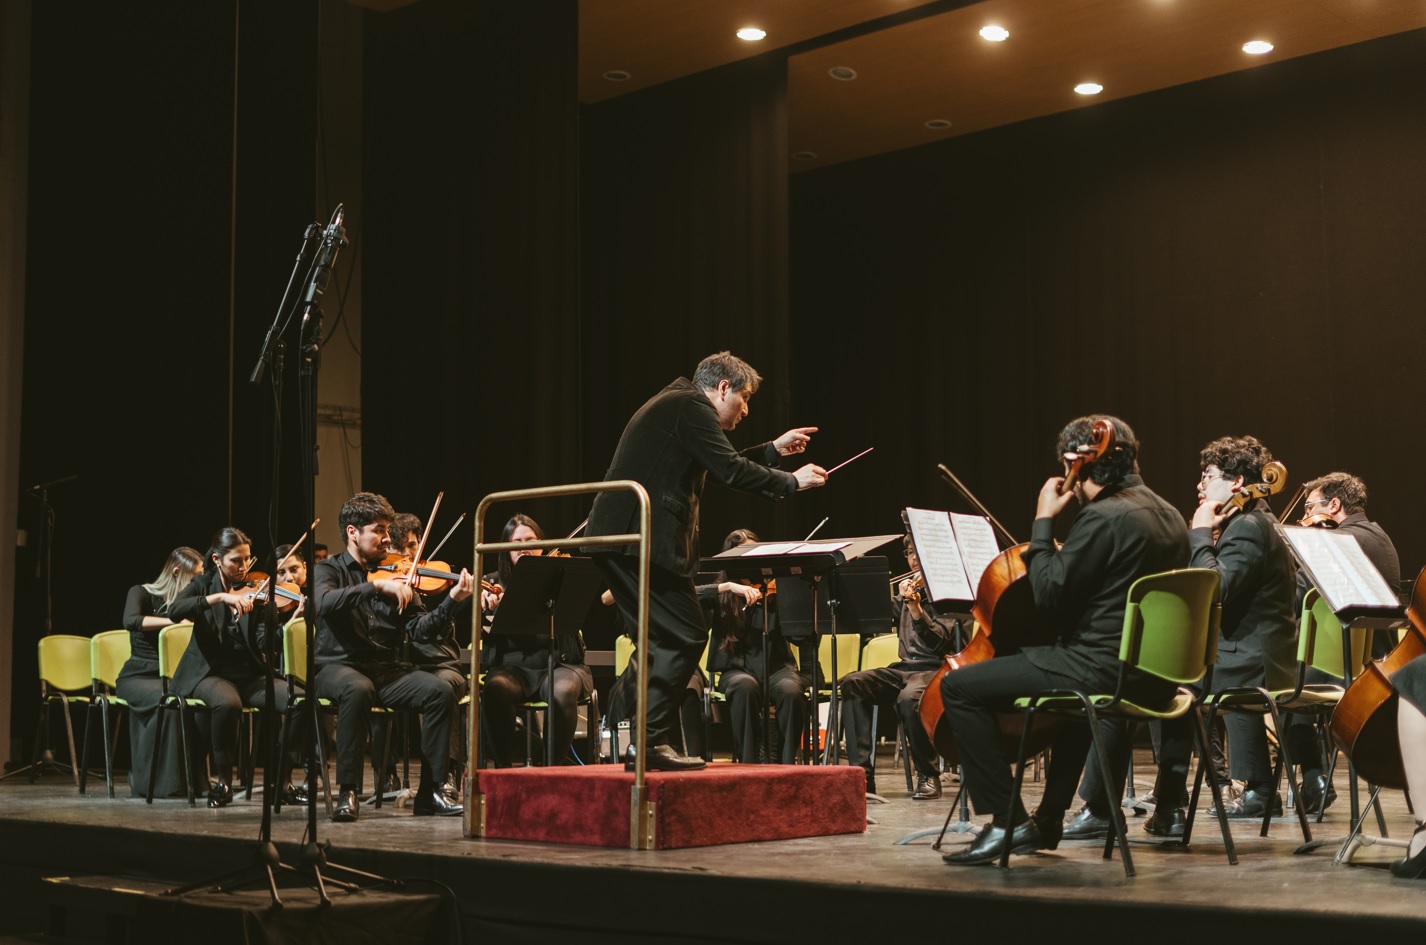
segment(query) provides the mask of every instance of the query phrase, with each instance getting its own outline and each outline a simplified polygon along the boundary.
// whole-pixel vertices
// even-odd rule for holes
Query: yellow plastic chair
[[[189,807],[197,806],[192,774],[194,767],[187,736],[192,710],[208,708],[201,699],[181,697],[171,691],[170,684],[192,635],[193,625],[190,620],[161,628],[158,638],[159,673],[162,689],[155,729],[155,750],[153,754],[146,803],[152,804],[154,786],[157,781],[160,747],[164,744],[163,735],[165,719],[169,712],[177,713]]]
[[[122,726],[122,710],[129,708],[127,702],[116,693],[117,678],[131,654],[130,632],[125,629],[97,633],[91,640],[90,653],[92,688],[92,701],[87,710],[79,790],[81,794],[86,792],[92,725],[95,709],[99,710],[104,741],[105,778],[108,798],[114,798],[113,755]],[[111,734],[110,705],[119,710]]]
[[[899,660],[899,635],[893,632],[875,636],[867,640],[861,649],[859,670],[866,670],[887,667]],[[908,793],[913,790],[913,775],[908,747],[905,742],[906,736],[898,718],[896,744],[893,767],[899,759],[903,765]],[[879,722],[879,705],[873,705],[870,723],[873,740],[873,750]]]
[[[834,687],[839,687],[842,680],[849,674],[858,670],[861,651],[861,638],[859,634],[847,633],[835,636],[836,667],[834,673],[832,659],[834,640],[831,634],[820,635],[818,644],[817,689],[815,697],[810,690],[806,693],[813,706],[812,717],[819,718],[818,703],[832,700]],[[840,756],[840,738],[836,736],[840,726],[839,711],[837,717],[828,719],[828,731],[823,748],[823,764],[835,763]],[[803,667],[802,653],[798,645],[789,643],[799,669]]]
[[[1028,741],[1036,713],[1048,712],[1088,723],[1094,748],[1103,773],[1106,808],[1117,812],[1120,800],[1112,795],[1115,787],[1107,773],[1113,770],[1096,725],[1101,719],[1116,719],[1130,722],[1174,719],[1190,714],[1194,722],[1194,741],[1199,754],[1198,779],[1207,771],[1219,813],[1218,818],[1230,864],[1237,864],[1236,853],[1223,807],[1221,789],[1209,762],[1208,736],[1199,707],[1200,697],[1187,687],[1202,681],[1216,657],[1221,609],[1218,599],[1220,578],[1216,569],[1188,568],[1140,577],[1128,590],[1119,657],[1121,664],[1115,692],[1106,694],[1064,689],[1043,691],[1014,701],[1025,713],[1007,822],[1013,822],[1014,808],[1023,783]],[[1179,685],[1178,694],[1167,707],[1158,709],[1136,704],[1123,696],[1123,685],[1130,670],[1148,673]],[[1122,819],[1110,817],[1111,828],[1104,849],[1104,859],[1111,859],[1116,842],[1121,852],[1126,879],[1135,875]],[[1192,824],[1192,803],[1182,842],[1188,846]],[[1007,868],[1011,848],[1006,844],[1000,860],[1001,869]],[[1199,792],[1195,781],[1194,802]]]
[[[90,638],[76,635],[52,634],[41,638],[38,644],[38,673],[40,681],[41,710],[36,732],[34,758],[28,770],[30,784],[36,780],[45,747],[48,743],[51,709],[58,704],[63,710],[69,751],[70,765],[56,765],[70,768],[77,788],[81,779],[70,708],[75,705],[88,705],[93,681],[90,675]]]

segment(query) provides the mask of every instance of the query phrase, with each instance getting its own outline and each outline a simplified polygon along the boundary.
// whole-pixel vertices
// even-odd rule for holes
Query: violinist
[[[816,427],[792,428],[773,441],[735,452],[727,436],[747,414],[749,401],[762,379],[750,365],[724,350],[702,360],[691,379],[678,378],[640,407],[625,427],[606,474],[606,480],[632,480],[644,485],[651,502],[651,565],[649,581],[649,641],[646,716],[643,721],[649,747],[645,764],[654,769],[683,770],[702,768],[705,760],[680,754],[668,742],[686,682],[695,671],[709,634],[693,583],[699,562],[698,521],[701,496],[707,477],[735,489],[777,500],[826,483],[826,469],[810,463],[790,473],[777,468],[782,458],[804,452]],[[598,547],[592,555],[607,582],[627,627],[638,626],[639,568],[636,546]],[[639,503],[630,491],[606,491],[594,499],[587,532],[590,537],[629,534],[638,530]]]
[[[1381,526],[1366,517],[1367,487],[1359,477],[1345,472],[1333,472],[1303,484],[1305,499],[1300,525],[1336,528],[1354,536],[1367,558],[1394,590],[1400,584],[1400,567],[1396,548]],[[1324,772],[1326,765],[1311,717],[1304,714],[1292,717],[1289,727],[1291,755],[1301,766],[1301,796],[1306,813],[1317,813],[1329,806],[1337,796]],[[1374,632],[1372,643],[1372,659],[1386,657],[1398,640],[1394,630],[1379,629]],[[1304,569],[1298,569],[1295,611],[1300,612],[1303,599],[1313,584]],[[1309,667],[1306,683],[1328,683],[1341,681]]]
[[[162,691],[158,662],[157,639],[159,631],[176,622],[169,611],[174,599],[194,579],[203,575],[203,556],[196,550],[186,546],[173,549],[153,583],[131,586],[126,601],[123,626],[129,630],[131,654],[116,679],[116,692],[128,705],[131,753],[131,766],[128,780],[132,797],[147,797],[152,758],[155,751],[161,753],[153,796],[168,797],[186,791],[176,728],[169,730],[169,744],[158,746],[156,739],[156,723]]]
[[[172,690],[180,696],[202,699],[209,711],[213,768],[217,782],[209,791],[207,801],[209,808],[224,807],[233,800],[232,771],[238,752],[239,725],[244,705],[284,713],[288,702],[287,683],[279,677],[273,681],[275,706],[266,705],[269,635],[277,631],[269,625],[269,607],[260,605],[254,589],[247,586],[247,576],[254,560],[248,535],[233,526],[216,532],[204,563],[205,573],[188,584],[168,609],[174,621],[193,621],[192,636],[172,680]],[[294,791],[288,776],[290,768],[278,779],[275,772],[265,772],[266,790],[284,782],[287,792]],[[293,735],[295,718],[283,720],[288,729],[287,745],[298,745]]]
[[[1286,688],[1294,683],[1296,667],[1295,561],[1274,526],[1277,520],[1264,498],[1254,498],[1237,510],[1231,500],[1247,486],[1264,482],[1263,469],[1274,459],[1266,446],[1252,436],[1223,437],[1207,444],[1200,453],[1199,504],[1190,523],[1191,565],[1219,571],[1221,608],[1220,641],[1210,683],[1215,690],[1248,686]],[[1261,819],[1270,807],[1275,816],[1282,813],[1281,795],[1274,795],[1267,733],[1263,715],[1235,712],[1226,718],[1230,776],[1247,784],[1241,795],[1224,805],[1227,818]],[[1185,815],[1192,720],[1185,717],[1162,724],[1164,743],[1160,756],[1155,813],[1144,826],[1158,836],[1182,836]]]
[[[1184,566],[1188,557],[1187,530],[1178,512],[1146,486],[1138,474],[1139,444],[1129,426],[1117,418],[1094,414],[1071,421],[1059,435],[1055,454],[1064,461],[1067,475],[1090,442],[1095,423],[1104,419],[1114,426],[1116,448],[1091,464],[1080,466],[1074,486],[1061,492],[1065,478],[1050,477],[1040,489],[1029,547],[1023,555],[1036,609],[1053,618],[1059,637],[1053,645],[1023,647],[1020,652],[974,663],[945,674],[941,686],[945,714],[959,748],[964,782],[976,810],[993,816],[968,849],[943,857],[949,864],[970,865],[996,862],[1007,845],[1014,854],[1057,847],[1064,815],[1073,796],[1091,741],[1086,725],[1064,725],[1053,740],[1046,785],[1041,805],[1032,817],[1017,801],[1013,822],[1004,821],[1014,785],[998,730],[997,713],[1012,709],[1013,699],[1029,692],[1058,688],[1113,691],[1120,669],[1119,651],[1128,588],[1139,577]],[[1126,697],[1147,705],[1168,705],[1177,689],[1173,684],[1147,675],[1129,679]],[[1061,547],[1055,548],[1053,520],[1075,501],[1081,507]],[[1127,774],[1122,753],[1115,754],[1114,783],[1121,786]]]
[[[462,698],[468,693],[469,662],[461,660],[461,648],[457,640],[457,620],[453,614],[444,631],[429,641],[407,639],[408,658],[418,668],[446,679]],[[421,518],[411,513],[398,513],[389,530],[393,551],[414,564],[424,528]],[[457,712],[458,720],[451,726],[449,771],[441,790],[454,802],[460,797],[459,778],[466,759],[465,716]],[[379,755],[379,739],[374,732],[372,747],[374,765]],[[379,717],[373,720],[374,725],[383,720]],[[387,773],[389,778],[394,777],[394,770]]]
[[[874,735],[870,725],[872,705],[894,706],[906,734],[910,757],[918,777],[912,800],[938,799],[942,793],[935,748],[919,718],[918,709],[924,689],[941,664],[944,655],[958,649],[959,626],[955,617],[938,614],[929,600],[919,570],[919,560],[909,535],[904,535],[903,546],[912,577],[900,582],[891,606],[898,633],[898,661],[888,666],[848,673],[841,684],[849,765],[860,765],[866,772],[866,792],[876,794]]]
[[[279,565],[276,572],[276,581],[281,585],[292,585],[305,595],[307,590],[308,568],[301,547],[296,548],[291,544],[278,545],[274,553]],[[298,603],[294,611],[287,614],[289,621],[302,615],[304,601]]]
[[[567,760],[578,722],[577,706],[593,693],[593,675],[584,661],[584,645],[577,634],[558,638],[553,681],[549,682],[548,642],[545,638],[497,633],[487,637],[481,657],[486,676],[482,688],[482,707],[489,724],[491,756],[495,767],[510,767],[514,758],[516,706],[527,700],[546,697],[552,687],[551,730],[544,735],[552,741],[552,755],[559,764]],[[525,554],[541,555],[540,549],[527,552],[515,550],[500,555],[495,571],[485,575],[482,580],[496,586],[496,591],[481,590],[481,609],[493,618],[518,562]],[[517,513],[508,520],[502,531],[501,542],[520,542],[544,540],[543,529],[527,515]]]
[[[363,742],[372,705],[414,710],[421,714],[421,779],[413,805],[414,816],[453,816],[462,813],[462,805],[451,802],[440,788],[448,774],[450,733],[460,695],[448,680],[415,667],[403,657],[405,639],[428,641],[441,637],[473,592],[474,578],[463,568],[450,589],[428,610],[408,581],[398,577],[369,579],[368,573],[377,567],[390,550],[389,528],[396,515],[385,497],[361,491],[343,503],[338,520],[346,541],[345,551],[317,563],[313,570],[313,601],[318,613],[314,657],[317,666],[314,694],[337,703],[337,780],[340,796],[332,815],[335,822],[357,821]]]
[[[756,762],[761,756],[764,708],[769,700],[774,705],[780,739],[779,763],[793,764],[807,716],[806,688],[811,684],[811,676],[800,674],[790,648],[783,637],[775,606],[775,584],[770,591],[744,580],[718,592],[710,647],[709,670],[721,672],[717,688],[725,694],[730,714],[734,751],[741,762]],[[726,537],[722,551],[760,540],[750,529],[736,529]],[[719,587],[728,582],[727,574],[719,574]],[[764,642],[764,611],[767,617],[766,638]],[[764,679],[769,695],[764,698]]]

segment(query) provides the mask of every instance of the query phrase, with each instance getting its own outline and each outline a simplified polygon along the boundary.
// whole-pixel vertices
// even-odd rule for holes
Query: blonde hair
[[[161,597],[164,601],[162,609],[166,610],[175,598],[193,578],[195,570],[204,566],[204,559],[198,551],[188,546],[180,546],[170,553],[160,573],[154,582],[143,585],[144,590],[151,594]]]

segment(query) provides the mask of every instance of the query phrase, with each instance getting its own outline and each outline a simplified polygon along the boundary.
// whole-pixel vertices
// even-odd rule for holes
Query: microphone
[[[303,301],[304,309],[301,330],[301,334],[305,337],[312,310],[317,307],[324,292],[336,258],[341,247],[347,244],[343,223],[344,219],[344,204],[339,204],[323,234],[322,241],[313,269],[313,274]]]

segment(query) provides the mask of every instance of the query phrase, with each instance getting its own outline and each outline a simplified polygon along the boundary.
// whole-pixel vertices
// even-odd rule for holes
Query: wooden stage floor
[[[1215,822],[1200,809],[1192,849],[1161,846],[1142,831],[1142,816],[1130,823],[1137,877],[1126,880],[1119,858],[1105,862],[1101,842],[1063,842],[1057,851],[1011,859],[1011,869],[947,867],[927,836],[899,845],[906,836],[940,826],[954,804],[958,783],[948,779],[943,799],[911,801],[900,773],[883,754],[877,776],[886,804],[870,803],[865,834],[664,851],[645,851],[464,839],[459,819],[413,818],[408,809],[364,807],[355,825],[318,820],[319,838],[331,842],[330,860],[450,894],[458,904],[464,940],[497,933],[502,943],[578,941],[786,942],[986,931],[1018,942],[1058,935],[1079,942],[1094,932],[1131,923],[1162,942],[1202,942],[1205,936],[1302,935],[1318,942],[1333,934],[1426,935],[1426,881],[1396,880],[1385,868],[1402,850],[1384,845],[1365,846],[1347,864],[1334,865],[1336,845],[1294,856],[1301,839],[1294,818],[1275,818],[1268,839],[1257,837],[1257,822],[1233,825],[1240,864],[1229,866]],[[46,877],[150,891],[223,873],[248,862],[262,819],[258,798],[215,812],[174,799],[147,805],[140,799],[104,797],[102,776],[84,797],[64,775],[48,774],[32,786],[19,776],[0,783],[0,867],[4,872],[0,934],[35,932],[53,919],[57,893]],[[271,831],[285,862],[295,862],[306,824],[305,808],[284,808]],[[1314,834],[1341,837],[1348,829],[1346,777],[1337,773],[1338,799]],[[1405,839],[1412,823],[1402,792],[1382,792],[1389,835]],[[1149,790],[1148,755],[1135,759],[1138,792]],[[1029,784],[1025,802],[1033,807],[1040,785]]]

